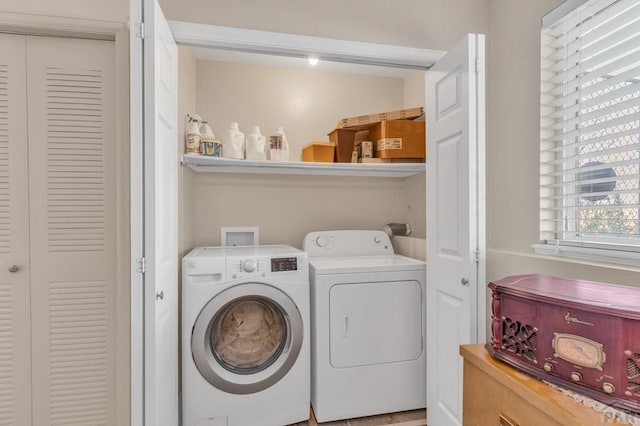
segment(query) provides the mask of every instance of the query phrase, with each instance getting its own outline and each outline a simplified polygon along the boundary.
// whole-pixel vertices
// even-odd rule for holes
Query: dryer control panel
[[[308,233],[305,237],[303,244],[303,249],[311,257],[337,257],[360,256],[385,255],[391,255],[395,253],[389,237],[385,232],[372,230],[339,230],[337,231],[321,231]]]

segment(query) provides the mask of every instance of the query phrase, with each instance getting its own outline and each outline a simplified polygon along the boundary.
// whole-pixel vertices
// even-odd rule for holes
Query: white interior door
[[[429,150],[427,170],[427,365],[427,402],[428,424],[434,426],[462,425],[462,360],[458,354],[460,344],[472,343],[485,340],[485,289],[483,260],[484,246],[484,75],[482,71],[484,51],[484,35],[470,34],[433,66],[427,74],[427,113]]]
[[[30,243],[33,425],[75,424],[114,424],[116,420],[116,359],[118,343],[116,332],[118,314],[116,299],[118,280],[117,147],[115,109],[115,46],[111,41],[26,36],[29,133],[28,147]]]
[[[30,276],[29,260],[28,162],[27,125],[26,40],[25,36],[0,34],[0,131],[0,424],[27,425],[31,423],[31,393]]]
[[[156,0],[144,0],[144,21],[145,25],[144,56],[144,196],[145,203],[144,226],[144,249],[147,268],[144,279],[144,358],[145,424],[149,426],[174,426],[178,424],[178,276],[177,205],[178,201],[177,68],[177,48],[168,25]]]

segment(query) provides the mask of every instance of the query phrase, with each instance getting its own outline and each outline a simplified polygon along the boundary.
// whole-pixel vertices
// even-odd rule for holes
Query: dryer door
[[[229,288],[212,298],[203,308],[196,320],[193,328],[191,342],[192,356],[199,371],[210,384],[223,391],[236,394],[248,394],[261,391],[276,383],[287,374],[295,362],[301,349],[303,338],[303,324],[301,315],[295,303],[283,292],[277,288],[266,284],[256,283],[244,283]]]

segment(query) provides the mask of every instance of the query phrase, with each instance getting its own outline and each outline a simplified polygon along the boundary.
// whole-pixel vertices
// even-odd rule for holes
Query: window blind
[[[541,240],[555,241],[622,244],[626,246],[640,246],[640,0],[592,0],[542,30],[541,87],[541,127],[540,188]]]

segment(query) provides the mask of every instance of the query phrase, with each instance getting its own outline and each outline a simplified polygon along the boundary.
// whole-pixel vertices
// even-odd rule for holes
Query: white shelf
[[[363,164],[345,163],[315,163],[295,161],[254,161],[202,156],[195,154],[184,154],[182,158],[182,164],[198,172],[231,173],[278,174],[316,175],[327,176],[389,177],[401,178],[415,175],[426,172],[426,163]]]

